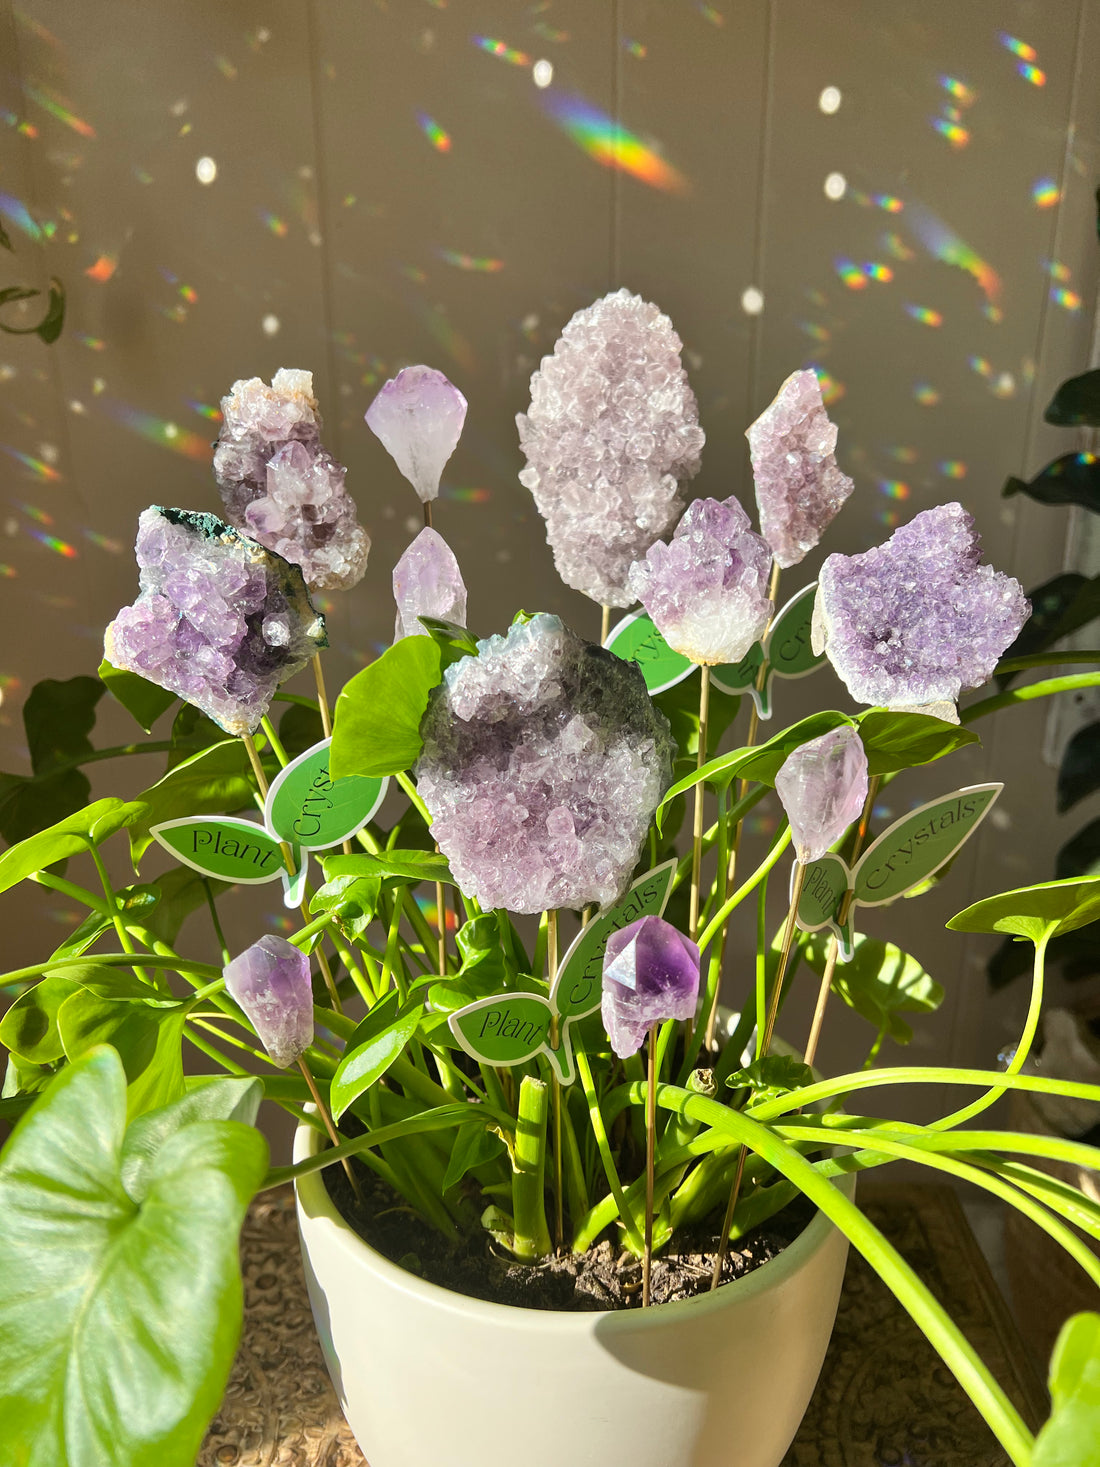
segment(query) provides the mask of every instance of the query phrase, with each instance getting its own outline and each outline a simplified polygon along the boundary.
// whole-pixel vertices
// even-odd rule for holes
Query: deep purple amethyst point
[[[670,1019],[691,1020],[695,1016],[700,984],[700,948],[673,925],[656,916],[646,916],[613,933],[607,941],[603,963],[602,1017],[615,1054],[624,1059],[637,1052],[651,1027]]]
[[[269,933],[232,960],[223,970],[227,993],[239,1004],[274,1063],[283,1069],[295,1063],[312,1042],[314,1030],[311,977],[308,957],[285,939]]]

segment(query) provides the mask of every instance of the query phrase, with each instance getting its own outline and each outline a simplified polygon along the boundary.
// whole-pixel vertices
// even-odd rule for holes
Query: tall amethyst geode
[[[1018,581],[980,562],[980,541],[971,516],[956,502],[919,513],[882,545],[857,556],[831,555],[822,566],[814,608],[813,645],[816,653],[824,651],[854,699],[867,704],[928,710],[951,719],[961,690],[979,686],[991,677],[998,659],[1019,634],[1031,607]]]
[[[631,569],[627,584],[630,597],[640,600],[664,638],[673,649],[699,664],[718,665],[739,662],[765,630],[774,607],[767,594],[772,558],[766,542],[751,529],[749,518],[734,496],[722,502],[711,499],[696,500],[684,513],[670,543],[657,542]]]
[[[312,992],[309,959],[297,947],[277,935],[267,934],[231,961],[223,970],[226,990],[242,1009],[273,1062],[283,1069],[295,1063],[312,1042],[314,1031]]]
[[[365,421],[395,461],[401,473],[411,483],[423,504],[438,498],[442,471],[458,444],[467,411],[467,399],[441,372],[423,365],[406,367],[382,386],[365,415]]]
[[[540,614],[478,644],[478,653],[455,662],[433,693],[420,728],[425,744],[416,771],[419,791],[431,814],[431,830],[462,888],[487,908],[503,908],[520,913],[614,901],[627,886],[650,820],[670,780],[674,747],[667,721],[650,700],[640,669],[568,631],[556,616]]]
[[[683,485],[698,472],[704,435],[699,425],[696,401],[680,361],[681,341],[660,309],[623,288],[575,314],[531,381],[531,403],[527,414],[517,415],[521,447],[529,464],[518,477],[534,496],[562,581],[600,603],[623,608],[632,604],[626,584],[631,564],[672,529],[684,505]]]
[[[863,744],[856,729],[844,725],[798,747],[787,758],[775,776],[775,787],[789,821],[797,858],[802,864],[819,860],[861,814],[868,790],[868,764]]]
[[[105,632],[105,655],[114,666],[140,675],[190,702],[232,735],[251,734],[259,726],[279,685],[298,672],[327,641],[323,618],[312,608],[300,569],[211,515],[152,506],[140,516],[136,551],[140,574],[140,593],[136,603],[121,610]]]
[[[761,530],[778,564],[785,569],[797,565],[814,546],[853,490],[853,481],[839,469],[835,456],[838,431],[826,414],[818,377],[812,369],[791,373],[770,405],[745,432],[749,441]]]
[[[223,422],[214,455],[214,470],[229,522],[301,569],[311,590],[349,589],[360,581],[366,568],[371,539],[356,519],[356,506],[344,486],[346,470],[320,446],[321,421],[309,371],[282,369],[275,373],[270,387],[259,378],[238,380],[221,403]]]
[[[397,609],[395,641],[410,635],[428,635],[418,618],[423,616],[446,621],[465,627],[467,610],[467,592],[457,560],[444,538],[431,527],[424,527],[395,564],[392,580],[394,597]]]
[[[607,940],[603,963],[601,1013],[614,1053],[624,1060],[638,1051],[651,1027],[670,1019],[691,1021],[695,1016],[700,984],[700,952],[698,946],[668,922],[657,916],[646,916],[613,933]]]

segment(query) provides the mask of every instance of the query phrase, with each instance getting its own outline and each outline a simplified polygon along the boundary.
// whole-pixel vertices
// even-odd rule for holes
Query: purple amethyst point
[[[397,609],[395,641],[410,635],[428,635],[418,618],[424,616],[466,627],[467,593],[457,560],[444,538],[431,527],[425,527],[410,544],[397,563],[393,572],[393,591]]]
[[[607,942],[603,963],[602,1017],[615,1054],[624,1059],[637,1052],[650,1028],[669,1019],[690,1020],[695,1016],[700,984],[700,954],[698,946],[668,922],[657,916],[646,916],[613,933]]]
[[[857,730],[845,724],[793,750],[780,768],[775,779],[775,787],[789,820],[797,857],[803,865],[822,857],[861,814],[868,790],[868,768],[866,754]]]
[[[440,371],[419,365],[405,368],[383,385],[368,409],[364,420],[395,461],[402,475],[412,484],[423,504],[438,498],[442,470],[456,448],[462,431],[467,410],[467,400]]]
[[[314,1030],[312,991],[309,960],[303,952],[281,937],[269,933],[231,961],[223,971],[227,991],[242,1009],[273,1062],[283,1069],[295,1063],[312,1042]]]

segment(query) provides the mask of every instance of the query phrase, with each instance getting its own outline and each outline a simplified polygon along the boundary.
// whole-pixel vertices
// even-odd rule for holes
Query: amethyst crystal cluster
[[[824,650],[854,699],[867,704],[920,709],[958,720],[953,707],[962,690],[987,682],[1004,650],[1014,641],[1030,612],[1030,604],[1017,580],[980,563],[980,541],[971,516],[956,502],[919,513],[882,545],[857,556],[831,555],[822,566],[814,611],[813,650]]]
[[[517,416],[521,447],[529,465],[519,474],[545,521],[557,569],[565,583],[603,604],[626,608],[633,598],[625,586],[630,566],[674,526],[684,503],[682,484],[697,474],[704,435],[698,424],[696,402],[680,360],[681,343],[670,322],[655,306],[622,289],[575,314],[531,381],[531,404],[527,414]]]
[[[299,671],[326,642],[323,618],[311,606],[300,569],[210,515],[153,506],[141,513],[136,547],[141,593],[133,605],[122,609],[105,633],[105,653],[112,665],[135,673],[190,701],[231,735],[251,734],[259,725],[278,686]]]
[[[397,611],[395,641],[410,635],[428,634],[417,618],[424,616],[466,626],[467,592],[457,560],[444,538],[431,527],[425,527],[412,542],[395,565],[392,582]]]
[[[614,901],[627,885],[648,825],[670,779],[673,744],[666,718],[652,704],[639,669],[568,631],[556,616],[540,614],[478,644],[478,654],[453,663],[433,695],[421,725],[424,747],[416,772],[418,787],[431,815],[432,832],[461,886],[484,906],[522,913]]]
[[[366,423],[393,458],[403,476],[411,483],[422,503],[426,504],[438,497],[442,471],[456,447],[462,432],[467,410],[467,400],[440,371],[419,365],[406,368],[384,384],[365,415]]]
[[[775,787],[789,820],[797,858],[803,864],[819,860],[861,814],[868,790],[868,763],[860,736],[854,728],[846,725],[832,730],[792,751],[776,774]]]
[[[214,455],[214,469],[229,521],[261,544],[300,567],[311,590],[349,589],[359,582],[366,568],[371,539],[357,522],[355,505],[344,486],[345,471],[320,445],[321,421],[312,391],[311,372],[282,369],[275,374],[270,387],[258,378],[237,381],[222,402],[223,423]]]
[[[309,960],[301,950],[277,935],[267,934],[222,969],[227,992],[239,1004],[274,1063],[283,1068],[295,1063],[312,1042],[314,1031],[312,992]]]
[[[711,499],[696,500],[685,512],[669,544],[659,542],[650,547],[644,560],[634,563],[627,582],[628,594],[642,603],[669,646],[692,661],[709,666],[739,662],[765,630],[773,609],[767,593],[772,557],[766,542],[751,530],[749,518],[734,496],[722,502]]]
[[[690,1021],[694,1019],[700,984],[700,948],[673,925],[656,916],[646,916],[613,933],[607,940],[603,964],[601,1013],[614,1052],[624,1060],[639,1050],[650,1027],[670,1019]]]
[[[853,490],[853,481],[839,470],[834,452],[839,431],[827,416],[818,379],[814,370],[801,370],[788,377],[773,402],[747,430],[762,534],[779,566],[787,568],[797,565],[814,546]]]

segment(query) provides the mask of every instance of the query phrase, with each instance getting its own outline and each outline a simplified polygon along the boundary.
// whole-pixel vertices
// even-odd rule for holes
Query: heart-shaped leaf
[[[86,851],[89,843],[97,846],[119,830],[144,818],[145,806],[139,802],[127,802],[114,798],[107,798],[96,802],[5,851],[0,857],[0,893],[55,863]]]
[[[157,1154],[168,1139],[186,1126],[200,1121],[232,1120],[250,1127],[254,1125],[263,1093],[263,1084],[258,1078],[194,1077],[194,1087],[174,1102],[147,1112],[133,1121],[127,1129],[120,1159],[121,1178],[127,1194],[136,1202],[142,1202],[147,1194]]]
[[[1094,512],[1100,512],[1100,460],[1091,453],[1083,451],[1064,455],[1046,466],[1029,483],[1011,476],[1004,485],[1003,496],[1008,497],[1022,493],[1041,503],[1051,505],[1078,505]]]
[[[854,940],[851,960],[835,968],[832,986],[842,999],[880,1032],[884,1031],[897,1043],[908,1043],[912,1037],[911,1028],[899,1017],[904,1012],[932,1013],[941,1005],[944,995],[942,987],[933,980],[916,958],[887,942],[857,934]],[[824,974],[828,953],[828,942],[820,935],[811,939],[804,949],[804,960],[819,976]]]
[[[177,700],[177,695],[129,671],[117,668],[104,658],[98,670],[99,677],[109,693],[125,708],[148,734],[157,721]]]
[[[75,985],[65,977],[58,975],[43,979],[18,997],[0,1020],[0,1042],[5,1048],[29,1062],[38,1065],[52,1064],[64,1055],[64,1047],[57,1025],[57,1015],[61,1006],[76,990]]]
[[[59,1007],[57,1025],[67,1058],[71,1063],[92,1049],[107,1043],[119,1054],[128,1084],[127,1105],[130,1118],[179,1099],[185,1093],[181,1055],[185,1005],[149,1006],[122,1000],[105,999],[79,988]]]
[[[1060,1331],[1051,1359],[1049,1377],[1053,1413],[1036,1438],[1031,1467],[1100,1467],[1100,1313],[1080,1313],[1067,1320]]]
[[[978,736],[968,729],[927,714],[871,709],[859,716],[857,723],[868,761],[869,776],[881,776],[932,762],[963,747],[980,742]]]
[[[1059,426],[1100,426],[1100,369],[1094,369],[1067,380],[1060,385],[1044,413],[1044,421]]]
[[[955,916],[945,925],[957,931],[1012,934],[1037,943],[1047,937],[1073,931],[1100,919],[1100,877],[1085,877],[1076,879],[1044,883],[998,894],[973,904]]]
[[[126,1105],[126,1080],[116,1052],[101,1046],[61,1072],[19,1125],[0,1160],[0,1411],[5,1449],[13,1462],[99,1467],[108,1462],[134,1467],[192,1467],[208,1421],[221,1400],[240,1330],[242,1304],[237,1237],[248,1201],[264,1176],[268,1149],[259,1133],[234,1121],[202,1121],[182,1127],[165,1141],[150,1164],[141,1203],[126,1193],[121,1173]]]
[[[253,792],[252,777],[247,754],[241,739],[222,739],[217,743],[186,758],[140,795],[148,813],[131,830],[131,856],[136,871],[141,858],[154,838],[152,827],[190,816],[228,813],[251,806]]]
[[[414,764],[423,746],[419,729],[432,690],[442,677],[440,648],[431,637],[404,637],[346,684],[337,699],[330,766],[333,777],[390,775],[404,772]]]
[[[327,881],[347,876],[393,878],[403,883],[432,882],[456,883],[445,857],[434,852],[417,850],[384,850],[377,854],[336,855],[324,858],[322,862]]]

